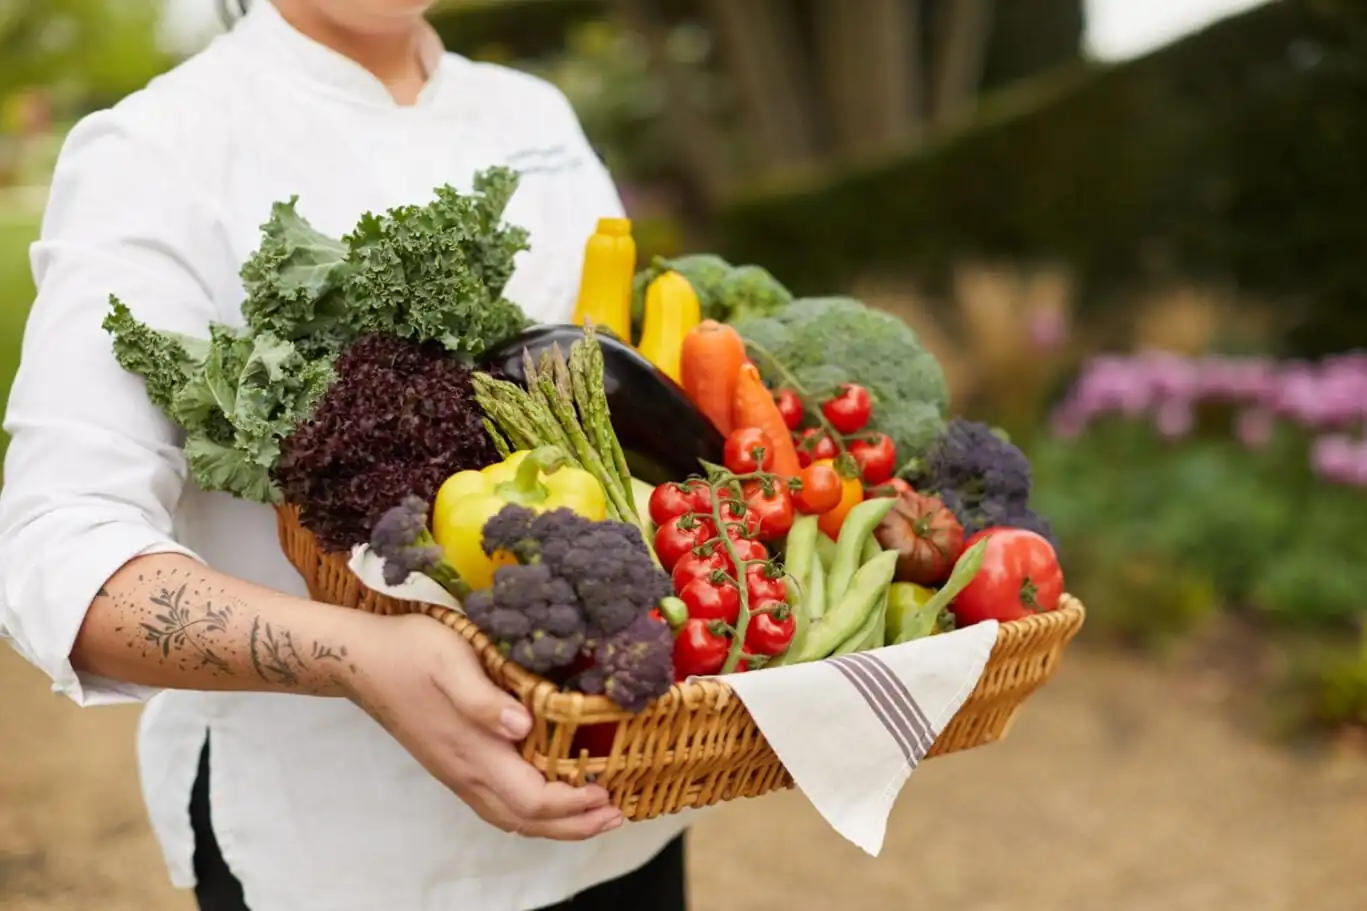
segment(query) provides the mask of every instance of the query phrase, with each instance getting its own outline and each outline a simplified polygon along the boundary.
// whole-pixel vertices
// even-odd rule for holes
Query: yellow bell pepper
[[[595,232],[586,243],[579,293],[573,317],[574,324],[581,326],[588,320],[626,341],[631,339],[631,298],[636,259],[636,246],[631,234],[631,222],[624,218],[599,218]]]
[[[491,587],[496,568],[516,562],[506,552],[487,556],[481,546],[484,524],[507,505],[518,504],[538,513],[564,507],[592,521],[603,521],[606,516],[606,494],[600,482],[587,471],[567,464],[567,455],[558,447],[544,447],[529,451],[513,452],[507,459],[478,470],[468,470],[453,474],[439,489],[433,506],[432,535],[453,567],[473,590]]]
[[[685,336],[701,322],[701,306],[697,295],[689,281],[677,272],[667,271],[651,282],[646,291],[642,335],[638,350],[648,360],[677,383],[681,381],[682,348]]]

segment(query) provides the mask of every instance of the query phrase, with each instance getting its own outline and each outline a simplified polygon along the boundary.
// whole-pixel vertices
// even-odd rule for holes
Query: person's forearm
[[[72,651],[70,660],[78,670],[127,683],[173,689],[273,691],[332,696],[347,695],[356,669],[349,656],[349,645],[365,634],[365,624],[378,619],[352,610],[319,604],[240,581],[178,554],[144,556],[130,562],[109,579],[91,604]]]

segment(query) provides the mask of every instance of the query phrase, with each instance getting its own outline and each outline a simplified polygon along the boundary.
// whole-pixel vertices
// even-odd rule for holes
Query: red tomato
[[[787,597],[787,589],[782,574],[774,576],[772,566],[756,564],[748,567],[746,571],[746,581],[748,597],[750,605],[766,601],[785,601]]]
[[[849,451],[859,465],[865,484],[876,485],[885,482],[892,478],[896,467],[896,454],[894,445],[889,437],[883,434],[875,434],[872,441],[859,440],[850,445]]]
[[[809,459],[809,463],[827,459],[835,459],[840,452],[834,441],[819,428],[810,428],[802,433],[798,446],[799,453],[806,453]]]
[[[733,474],[741,475],[770,470],[773,463],[773,444],[766,432],[758,428],[749,427],[736,429],[726,439],[723,452],[723,464]]]
[[[722,545],[717,544],[711,553],[700,555],[691,552],[681,558],[674,566],[671,575],[674,591],[681,592],[686,585],[695,579],[710,579],[715,572],[730,573],[732,568],[730,558]]]
[[[729,581],[718,583],[702,578],[697,578],[688,583],[679,593],[679,597],[687,607],[689,619],[718,620],[733,626],[738,621],[740,609],[740,598],[738,589]]]
[[[691,493],[692,509],[695,513],[710,517],[712,513],[713,495],[711,487],[704,481],[697,480],[688,482],[688,486]]]
[[[671,571],[678,562],[694,548],[715,537],[715,533],[709,521],[686,514],[674,518],[659,527],[654,538],[654,549],[666,571]]]
[[[745,486],[745,498],[750,510],[755,514],[758,520],[758,527],[756,535],[760,541],[772,542],[783,538],[791,528],[794,520],[794,508],[792,499],[786,486],[775,483],[772,490],[766,494],[763,483],[751,482]]]
[[[761,525],[761,518],[756,511],[743,503],[735,501],[728,501],[721,506],[721,512],[723,519],[726,535],[734,541],[738,540],[754,538],[760,533]]]
[[[795,633],[796,621],[791,611],[783,601],[763,601],[751,607],[752,614],[747,625],[745,640],[747,653],[774,656],[783,654],[787,649]]]
[[[789,430],[796,430],[801,423],[804,416],[804,408],[800,398],[792,389],[783,389],[774,394],[775,400],[784,422]]]
[[[684,624],[675,640],[674,659],[676,679],[681,680],[691,676],[701,676],[717,674],[721,669],[730,651],[731,642],[727,637],[714,631],[709,621],[689,618]]]
[[[759,541],[752,539],[742,539],[731,542],[738,557],[743,564],[753,561],[766,561],[770,558],[767,548]],[[731,563],[728,559],[728,570]]]
[[[1009,621],[1019,619],[1034,613],[1052,611],[1057,607],[1063,591],[1063,577],[1055,552],[1047,540],[1033,532],[1022,529],[995,527],[978,532],[965,542],[965,550],[984,538],[988,539],[981,568],[975,577],[953,601],[951,607],[959,626],[964,626],[990,619]]]
[[[806,514],[819,515],[829,511],[841,501],[842,485],[838,472],[829,464],[819,463],[807,466],[798,476],[802,487],[793,493],[793,500],[797,509]]]
[[[847,383],[842,386],[838,395],[822,404],[822,413],[838,433],[851,434],[863,429],[868,423],[872,409],[872,402],[868,391],[857,384]]]
[[[649,513],[653,522],[658,526],[663,525],[671,519],[695,509],[692,492],[683,485],[675,482],[670,482],[654,488],[649,500]]]

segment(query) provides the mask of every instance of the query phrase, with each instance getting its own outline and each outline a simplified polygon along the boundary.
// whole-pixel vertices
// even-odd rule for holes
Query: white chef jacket
[[[522,254],[506,293],[541,322],[569,319],[585,241],[599,217],[621,215],[619,198],[563,95],[550,84],[516,71],[435,51],[418,104],[402,108],[367,71],[293,30],[269,3],[260,3],[232,32],[114,108],[85,118],[70,134],[57,165],[41,235],[31,254],[38,289],[4,426],[12,436],[0,499],[0,633],[54,681],[54,689],[85,705],[147,699],[139,736],[141,779],[150,816],[175,886],[194,885],[189,797],[205,735],[212,737],[211,805],[219,845],[254,911],[522,911],[547,905],[641,866],[685,826],[681,816],[630,825],[584,843],[556,843],[506,835],[483,823],[359,709],[346,700],[284,695],[152,691],[78,674],[67,657],[88,606],[101,584],[131,557],[157,552],[184,552],[234,576],[302,596],[306,590],[279,548],[272,510],[188,485],[176,430],[147,400],[141,381],[118,367],[101,324],[113,292],[142,320],[158,328],[204,336],[211,321],[241,324],[239,264],[255,249],[272,202],[299,194],[298,208],[318,229],[338,237],[365,211],[427,201],[441,183],[468,190],[473,172],[501,162],[524,175],[506,217],[530,230],[531,250]]]

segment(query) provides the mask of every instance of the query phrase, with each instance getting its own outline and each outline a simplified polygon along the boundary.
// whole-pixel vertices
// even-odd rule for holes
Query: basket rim
[[[498,664],[497,672],[526,703],[554,716],[580,718],[592,724],[622,721],[635,716],[604,696],[564,690],[561,686],[501,657],[493,643],[458,611],[436,605],[424,605],[424,613],[449,625],[452,618],[470,626],[467,637],[476,650],[486,654],[492,651]],[[1087,612],[1081,600],[1065,592],[1054,610],[999,624],[992,655],[1015,641],[1044,637],[1062,646],[1067,644],[1082,627]],[[735,691],[720,677],[694,678],[673,684],[667,693],[652,701],[646,711],[670,711],[677,707],[694,708],[704,705],[719,707],[735,697]]]

